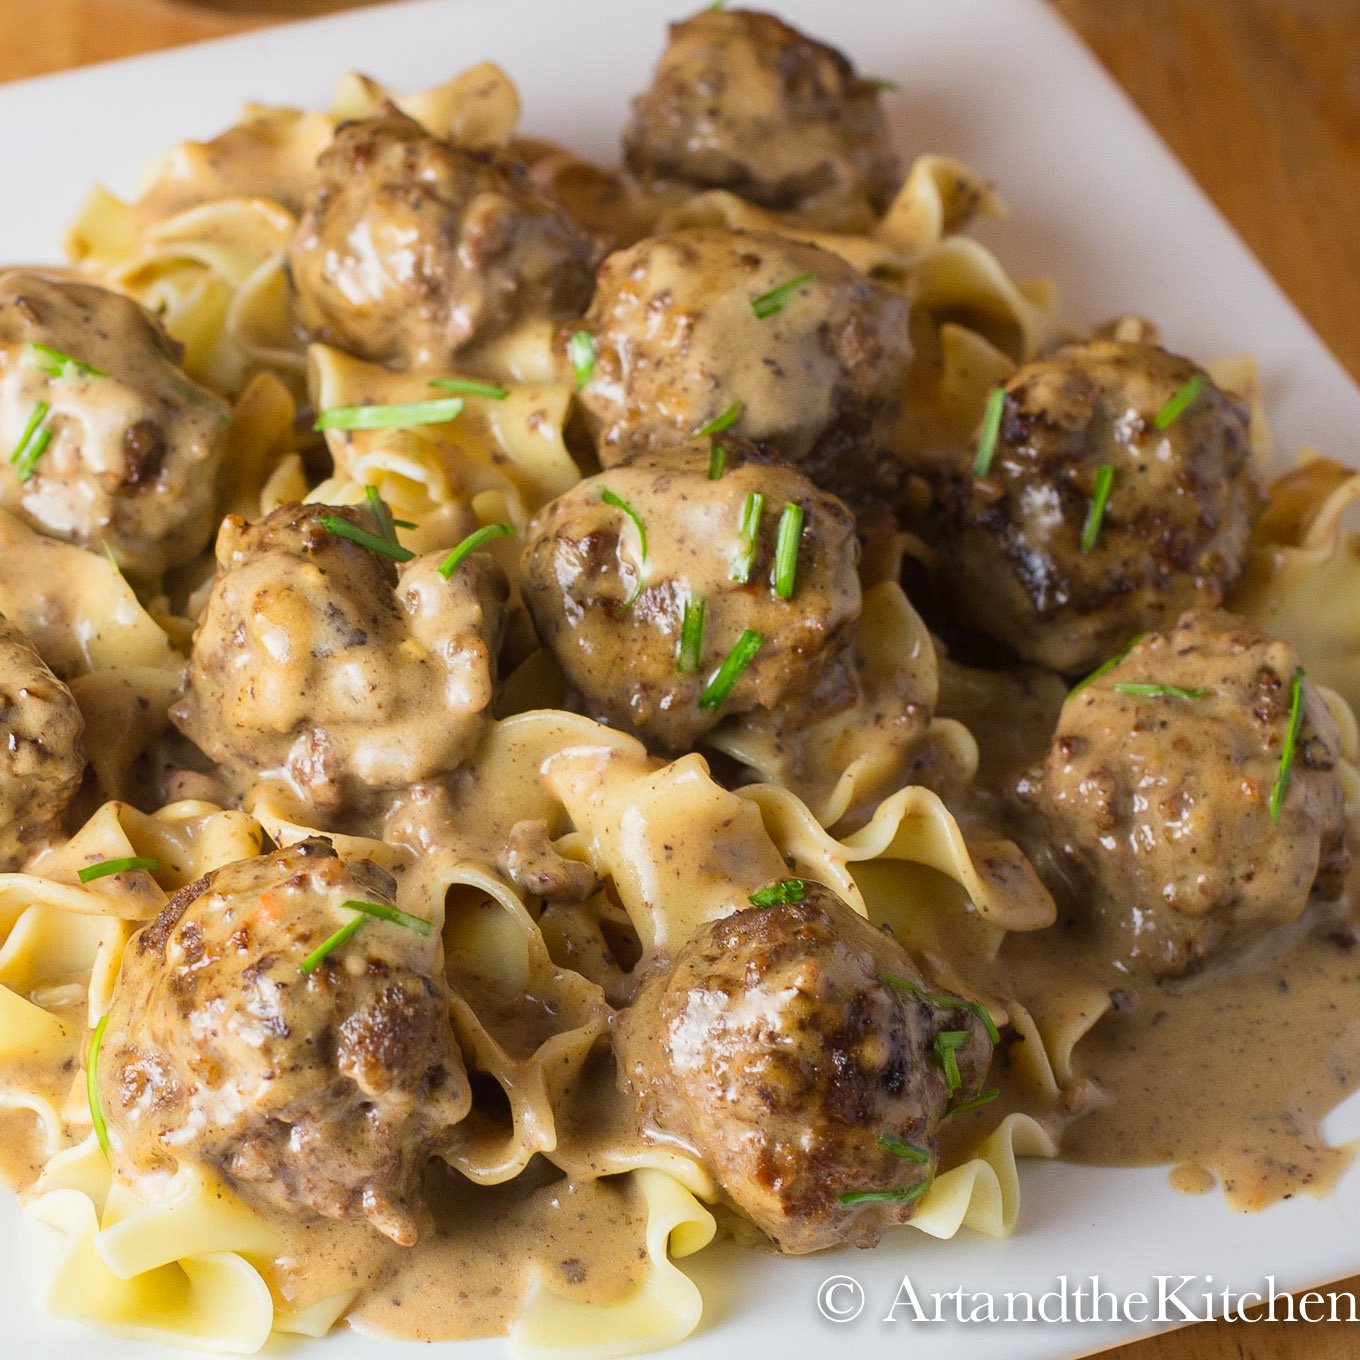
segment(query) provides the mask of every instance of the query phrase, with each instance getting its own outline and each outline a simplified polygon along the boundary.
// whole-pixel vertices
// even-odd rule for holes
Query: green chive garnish
[[[975,478],[984,478],[988,473],[992,462],[1004,412],[1006,392],[1004,388],[998,386],[990,393],[984,415],[972,471]]]
[[[726,448],[715,438],[711,444],[708,476],[710,480],[718,480],[723,476],[726,464]]]
[[[1303,701],[1305,673],[1303,667],[1297,667],[1292,680],[1290,712],[1278,770],[1270,796],[1269,809],[1272,822],[1278,824],[1281,810],[1290,785],[1297,744],[1303,713]]]
[[[970,1000],[946,993],[935,993],[909,980],[888,973],[878,973],[879,979],[927,1004],[943,1009],[961,1009],[970,1011],[981,1020],[992,1044],[999,1042],[1000,1034],[988,1009],[982,1001]]]
[[[1189,700],[1202,698],[1208,691],[1206,687],[1186,688],[1173,685],[1154,683],[1118,683],[1112,687],[1117,693],[1134,696],[1155,697],[1176,697]]]
[[[991,1103],[999,1098],[1000,1092],[998,1088],[991,1088],[970,1099],[951,1106],[942,1118],[947,1118],[979,1108]]]
[[[415,553],[393,541],[355,525],[343,517],[334,515],[319,516],[319,522],[334,535],[348,540],[400,563],[406,562],[415,557]]]
[[[352,938],[365,923],[366,917],[360,914],[335,932],[303,959],[298,968],[299,973],[310,974],[318,968],[325,958]]]
[[[149,873],[156,873],[160,867],[159,858],[138,856],[106,860],[78,870],[78,879],[82,885],[107,877],[135,870],[143,870]]]
[[[676,663],[677,672],[681,674],[697,674],[701,663],[703,637],[705,625],[706,602],[703,596],[691,596],[686,601],[683,612],[681,631]]]
[[[861,82],[877,91],[897,92],[902,89],[900,83],[890,79],[879,77],[868,77]]]
[[[429,386],[441,390],[461,395],[478,397],[498,401],[506,399],[510,393],[508,388],[494,384],[462,379],[436,379],[430,381]]]
[[[962,1079],[957,1060],[957,1051],[966,1046],[971,1037],[968,1031],[941,1031],[935,1035],[932,1045],[932,1049],[940,1064],[944,1074],[948,1093],[952,1094],[962,1086]]]
[[[389,508],[383,500],[376,487],[368,484],[365,488],[367,501],[371,512],[379,526],[382,536],[391,542],[396,544],[395,522]]]
[[[751,309],[757,319],[765,319],[782,311],[797,290],[815,279],[814,272],[806,271],[751,300]]]
[[[109,1017],[107,1012],[96,1025],[89,1046],[86,1064],[87,1099],[94,1132],[106,1160],[111,1160],[110,1144],[107,1126],[98,1093],[98,1063],[101,1046]]]
[[[1196,399],[1207,384],[1207,378],[1202,374],[1196,374],[1187,381],[1160,409],[1153,418],[1154,427],[1159,431],[1163,431],[1178,419]]]
[[[738,532],[739,554],[732,567],[730,577],[732,581],[744,584],[748,582],[755,558],[764,499],[762,493],[753,492],[746,495],[741,512]]]
[[[363,900],[348,900],[342,904],[344,909],[351,910],[395,924],[427,937],[433,933],[434,927],[432,923],[422,918],[408,914],[392,906]]]
[[[838,1196],[839,1203],[846,1206],[869,1203],[911,1203],[922,1197],[930,1187],[933,1178],[928,1177],[914,1185],[897,1190],[877,1191],[861,1191],[845,1193]]]
[[[709,437],[722,433],[733,426],[741,416],[742,406],[741,402],[736,402],[704,425],[694,430],[693,434],[695,438]]]
[[[699,707],[706,710],[717,709],[725,703],[734,687],[750,664],[763,644],[765,637],[759,632],[748,627],[720,666],[711,676],[698,700]]]
[[[1097,468],[1093,496],[1088,509],[1081,536],[1081,551],[1088,552],[1094,548],[1099,535],[1114,477],[1114,466],[1110,464],[1102,464]]]
[[[800,878],[790,878],[779,882],[748,896],[748,901],[752,906],[763,907],[801,903],[806,897],[806,881]]]
[[[631,505],[608,488],[601,488],[600,493],[601,500],[624,513],[632,522],[638,534],[640,550],[640,566],[647,562],[648,548],[646,529],[641,517]],[[619,607],[619,613],[624,613],[630,609],[642,592],[643,583],[640,571],[639,576],[631,594]]]
[[[594,335],[588,331],[578,330],[570,336],[568,344],[568,357],[572,367],[576,389],[580,390],[588,384],[592,376],[596,360],[597,344]]]
[[[1144,631],[1135,635],[1121,651],[1112,656],[1072,687],[1067,697],[1070,698],[1086,686],[1108,673],[1126,659],[1133,649],[1148,633]]]
[[[784,507],[778,529],[774,578],[775,590],[778,597],[786,600],[792,598],[794,591],[804,513],[802,506],[788,502]]]
[[[929,1164],[929,1152],[893,1134],[880,1134],[877,1139],[878,1146],[901,1158],[921,1164]]]
[[[497,538],[515,535],[516,529],[508,523],[492,523],[478,529],[470,534],[451,550],[437,568],[438,574],[446,580],[450,579],[469,556]]]
[[[328,408],[320,413],[314,425],[314,430],[323,431],[333,429],[351,431],[386,429],[399,429],[446,423],[456,418],[464,408],[463,398],[452,397],[407,404],[375,404],[347,407]]]
[[[17,445],[10,456],[10,461],[20,482],[27,482],[33,476],[36,465],[52,438],[52,430],[44,424],[50,411],[49,403],[40,400],[35,407]]]
[[[106,373],[73,357],[44,344],[35,342],[29,348],[39,356],[38,367],[49,376],[68,378],[78,376],[106,378]]]

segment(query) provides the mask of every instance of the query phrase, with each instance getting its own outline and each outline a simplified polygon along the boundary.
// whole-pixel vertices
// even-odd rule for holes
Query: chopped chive
[[[951,1106],[942,1118],[947,1118],[979,1108],[991,1103],[999,1098],[1000,1092],[998,1088],[991,1088],[970,1099]]]
[[[972,1036],[967,1030],[958,1031],[942,1031],[936,1034],[932,1043],[932,1049],[940,1064],[944,1074],[948,1093],[952,1094],[962,1086],[962,1079],[957,1060],[957,1050],[966,1046]]]
[[[488,543],[500,537],[513,536],[516,532],[515,528],[507,523],[492,523],[479,528],[466,537],[448,553],[437,569],[439,575],[448,581],[469,556],[479,550]]]
[[[990,393],[985,410],[972,471],[974,478],[983,478],[988,474],[994,455],[1004,411],[1006,394],[1004,388],[998,386]]]
[[[433,924],[427,920],[404,912],[396,908],[385,904],[359,900],[348,900],[342,904],[343,908],[351,910],[395,924],[426,937],[430,936],[434,930]]]
[[[880,1134],[877,1139],[878,1146],[900,1157],[923,1165],[929,1163],[929,1152],[893,1134]]]
[[[718,480],[723,476],[726,465],[726,448],[715,438],[711,443],[708,476],[710,480]]]
[[[745,498],[740,516],[738,537],[739,554],[732,566],[730,577],[732,581],[743,584],[748,583],[756,554],[760,524],[763,513],[763,493],[751,492]]]
[[[694,430],[693,434],[695,438],[709,437],[722,433],[733,426],[740,418],[742,411],[742,403],[736,402],[704,425]]]
[[[393,526],[408,529],[414,529],[418,527],[417,522],[408,521],[401,519],[393,519]]]
[[[626,501],[608,488],[602,488],[600,492],[601,500],[624,513],[632,522],[638,532],[640,547],[640,560],[645,563],[648,555],[647,534],[642,520],[635,509]]]
[[[410,561],[416,554],[402,545],[355,525],[343,517],[334,515],[319,516],[319,522],[330,532],[336,536],[346,539],[400,563]]]
[[[806,897],[806,881],[800,878],[790,878],[779,882],[748,896],[748,901],[752,906],[763,907],[801,903]]]
[[[813,281],[815,277],[814,272],[808,271],[794,277],[751,300],[751,309],[757,319],[765,319],[782,311],[798,289]]]
[[[366,915],[359,914],[331,935],[319,946],[304,958],[298,967],[299,973],[309,974],[315,971],[328,955],[345,944],[366,922]]]
[[[761,632],[748,628],[743,633],[721,665],[709,679],[698,701],[699,707],[706,710],[717,709],[725,703],[734,687],[750,664],[763,644],[764,638]]]
[[[1069,699],[1083,688],[1108,673],[1124,661],[1138,643],[1149,635],[1145,630],[1134,635],[1123,649],[1112,656],[1074,685],[1067,695]]]
[[[462,395],[478,397],[498,401],[506,399],[509,394],[509,389],[499,385],[462,379],[434,379],[429,382],[429,386],[441,390]]]
[[[904,1189],[879,1191],[861,1191],[845,1193],[838,1196],[839,1203],[846,1206],[869,1203],[911,1203],[921,1198],[927,1191],[933,1182],[933,1178],[928,1177]]]
[[[928,989],[906,979],[887,973],[879,973],[877,978],[921,1001],[941,1009],[961,1009],[970,1011],[982,1022],[992,1044],[999,1042],[1000,1034],[988,1008],[981,1001],[965,999],[949,993],[932,993]]]
[[[107,877],[135,870],[143,870],[152,874],[160,869],[159,858],[136,856],[106,860],[80,869],[77,876],[82,885]]]
[[[593,374],[597,353],[597,343],[593,333],[579,329],[570,336],[568,344],[568,357],[572,367],[576,389],[581,390],[588,384]]]
[[[27,482],[33,475],[37,463],[52,437],[51,428],[44,425],[50,410],[49,403],[40,400],[35,407],[17,445],[9,457],[20,482]]]
[[[774,575],[775,590],[778,597],[786,600],[793,597],[804,516],[803,507],[789,502],[782,512],[778,529]]]
[[[1173,685],[1154,683],[1117,683],[1112,687],[1116,692],[1127,695],[1153,697],[1176,697],[1190,700],[1202,698],[1208,691],[1206,687],[1186,688]]]
[[[368,484],[365,488],[367,501],[371,512],[380,529],[383,537],[392,543],[396,543],[395,523],[390,510],[375,487]]]
[[[686,600],[683,613],[680,639],[676,663],[677,672],[681,674],[697,674],[701,663],[703,637],[705,625],[706,602],[703,596],[691,596]]]
[[[900,83],[890,79],[879,77],[870,77],[863,80],[863,84],[877,91],[896,92],[903,88]]]
[[[86,1082],[88,1106],[95,1135],[106,1160],[111,1160],[110,1143],[106,1121],[103,1113],[98,1090],[98,1060],[109,1017],[107,1012],[96,1025],[89,1046],[86,1063]]]
[[[1269,807],[1272,822],[1277,824],[1290,785],[1299,732],[1303,716],[1304,668],[1297,667],[1292,678],[1290,712],[1278,770],[1270,796]]]
[[[1153,418],[1153,425],[1159,431],[1164,431],[1181,416],[1196,399],[1207,384],[1207,378],[1202,374],[1195,374],[1160,408]]]
[[[456,418],[464,408],[463,398],[451,397],[406,404],[375,404],[347,407],[333,407],[321,411],[314,425],[315,430],[322,431],[334,429],[352,431],[384,429],[402,429],[420,426],[446,423]]]
[[[1094,548],[1100,532],[1114,477],[1114,466],[1110,464],[1102,464],[1097,468],[1094,490],[1083,527],[1080,544],[1082,552],[1089,552]]]
[[[86,376],[104,378],[108,376],[105,372],[45,344],[33,342],[29,348],[40,356],[38,366],[44,373],[54,377],[65,377]]]

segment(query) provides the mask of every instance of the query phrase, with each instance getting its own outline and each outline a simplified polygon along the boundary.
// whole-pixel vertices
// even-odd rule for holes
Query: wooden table
[[[1050,0],[1096,52],[1354,376],[1360,379],[1360,0]],[[0,79],[12,79],[239,31],[277,20],[343,7],[345,0],[223,0],[213,8],[155,0],[0,0]],[[1112,1352],[1112,1360],[1350,1360],[1360,1354],[1360,1327],[1204,1324]],[[1343,1287],[1360,1292],[1360,1276]]]

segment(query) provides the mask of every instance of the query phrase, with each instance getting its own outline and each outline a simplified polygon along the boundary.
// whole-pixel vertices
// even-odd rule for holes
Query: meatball
[[[367,510],[288,503],[254,525],[229,515],[217,543],[218,570],[194,638],[185,694],[170,714],[177,727],[206,753],[241,776],[286,776],[310,802],[332,807],[369,789],[395,789],[455,768],[471,753],[488,725],[508,590],[502,574],[485,553],[472,556],[447,582],[437,573],[442,554],[423,555],[403,565],[326,527],[328,520],[379,532]]]
[[[598,247],[516,164],[439,140],[389,104],[381,116],[342,126],[330,147],[320,156],[289,259],[298,322],[313,337],[372,360],[409,366],[450,365],[457,351],[492,339],[526,316],[577,317],[589,300]]]
[[[1320,697],[1303,681],[1301,724],[1277,821],[1270,811],[1288,728],[1298,658],[1291,645],[1265,636],[1241,618],[1215,611],[1191,611],[1170,632],[1145,636],[1115,665],[1076,690],[1065,703],[1045,766],[1021,782],[1021,794],[1037,810],[1053,846],[1079,882],[1112,959],[1125,969],[1157,976],[1181,975],[1299,916],[1313,891],[1328,897],[1339,893],[1347,861],[1337,725]]]
[[[398,1243],[412,1244],[418,1236],[421,1174],[427,1160],[450,1144],[453,1131],[471,1107],[469,1084],[449,1019],[449,1000],[439,932],[354,911],[346,902],[394,910],[395,882],[372,861],[341,859],[324,839],[313,839],[286,850],[226,866],[181,890],[128,946],[112,998],[96,1076],[115,1170],[124,1179],[171,1170],[186,1159],[222,1173],[246,1196],[277,1212],[366,1221]],[[317,961],[314,953],[355,920],[363,925]]]
[[[915,1209],[914,1189],[928,1185],[939,1160],[935,1132],[950,1103],[977,1094],[991,1057],[990,1020],[983,1008],[926,988],[910,958],[892,935],[874,928],[822,885],[793,880],[802,900],[742,911],[706,925],[680,950],[671,969],[648,982],[631,1008],[620,1016],[617,1035],[621,1084],[635,1096],[645,1125],[654,1136],[688,1142],[706,1162],[726,1196],[786,1253],[804,1253],[843,1243],[873,1247],[887,1225],[908,1221]],[[896,1200],[854,1199],[874,1192],[900,1195]]]
[[[14,870],[35,850],[74,796],[84,774],[85,758],[81,740],[85,721],[70,691],[49,669],[20,630],[0,615],[0,799],[0,873]]]
[[[554,654],[588,715],[635,734],[657,751],[684,752],[724,717],[754,709],[774,710],[798,701],[806,707],[831,708],[852,698],[851,648],[861,603],[855,521],[843,504],[793,469],[767,460],[748,442],[726,438],[718,446],[725,461],[723,476],[710,477],[711,451],[707,441],[684,444],[663,454],[646,455],[585,480],[541,510],[526,529],[520,587],[544,645]],[[780,598],[773,580],[778,534],[788,506],[803,511],[792,596]],[[720,703],[708,685],[722,663],[752,630],[760,645]],[[681,655],[687,613],[690,621],[691,656]]]
[[[609,467],[637,450],[658,448],[736,415],[733,433],[771,442],[819,483],[849,498],[895,483],[895,462],[881,450],[898,410],[908,355],[905,299],[871,282],[836,255],[777,235],[694,228],[648,239],[605,260],[585,325],[596,337],[596,361],[581,398],[598,431],[600,462]],[[790,284],[773,314],[759,316],[753,302]]]
[[[20,514],[41,533],[112,554],[124,571],[145,579],[191,560],[208,545],[216,520],[218,482],[230,412],[222,399],[189,379],[175,361],[176,346],[149,312],[122,295],[98,286],[16,269],[0,276],[0,437],[12,455],[0,465],[0,506]]]
[[[1215,386],[1192,362],[1150,345],[1098,340],[1066,347],[1018,369],[1006,384],[1002,421],[989,469],[979,478],[963,467],[949,481],[933,527],[948,566],[943,585],[959,621],[1007,644],[1020,657],[1073,675],[1088,670],[1142,629],[1169,626],[1185,608],[1217,606],[1247,564],[1249,532],[1261,498],[1251,472],[1247,413],[1238,401]],[[1162,430],[1156,416],[1191,382],[1199,388],[1189,406]],[[1097,509],[1101,477],[1111,478],[1103,515]]]
[[[642,180],[675,179],[708,188],[727,189],[768,208],[822,210],[818,215],[863,227],[888,205],[900,181],[900,170],[881,109],[877,83],[860,79],[842,53],[809,38],[771,14],[709,8],[670,28],[670,40],[649,87],[635,102],[635,115],[624,137],[627,164]]]

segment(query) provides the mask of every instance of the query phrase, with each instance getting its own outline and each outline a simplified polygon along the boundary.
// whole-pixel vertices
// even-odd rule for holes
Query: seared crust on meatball
[[[946,488],[933,531],[945,554],[944,586],[960,621],[1005,643],[1020,657],[1074,675],[1090,669],[1143,629],[1166,627],[1186,608],[1217,606],[1246,566],[1249,534],[1261,497],[1251,472],[1247,412],[1191,362],[1151,345],[1098,340],[1066,347],[1018,369],[1005,385],[1005,407],[990,469],[979,479],[962,463]],[[1193,379],[1204,384],[1190,405],[1162,431],[1154,417]],[[1113,469],[1108,500],[1096,531],[1083,541],[1102,466]]]
[[[299,324],[313,337],[372,360],[412,367],[450,364],[458,351],[494,338],[522,319],[577,317],[589,299],[598,247],[555,201],[538,189],[519,165],[439,140],[389,104],[380,116],[342,126],[330,147],[321,155],[289,258]]]
[[[911,1192],[931,1179],[938,1159],[935,1131],[951,1100],[966,1100],[978,1091],[992,1054],[984,1020],[964,1003],[942,1007],[896,939],[855,914],[828,888],[807,882],[800,902],[745,910],[707,925],[680,950],[672,968],[651,980],[617,1023],[620,1082],[636,1098],[645,1124],[654,1136],[690,1143],[708,1165],[728,1199],[787,1253],[804,1253],[843,1243],[873,1247],[888,1224],[907,1222],[916,1208]],[[952,1093],[940,1055],[947,1048],[957,1061],[959,1081]],[[863,1192],[898,1192],[898,1201],[842,1202]],[[914,1157],[893,1150],[893,1139],[912,1146]]]
[[[508,589],[502,573],[485,554],[474,555],[446,582],[437,572],[443,553],[428,554],[397,567],[388,557],[330,531],[323,521],[332,516],[375,534],[380,529],[367,510],[289,503],[253,525],[231,515],[224,521],[217,545],[218,571],[195,635],[185,694],[172,711],[173,722],[204,751],[237,774],[286,776],[311,802],[334,806],[370,788],[391,790],[456,768],[474,749],[489,722]]]
[[[628,167],[643,180],[679,180],[703,187],[726,189],[767,207],[799,210],[861,226],[886,208],[899,183],[900,169],[879,103],[879,86],[859,78],[848,60],[839,52],[800,33],[770,13],[707,8],[670,28],[670,40],[649,87],[635,102],[634,117],[623,138]]]
[[[315,839],[276,853],[227,865],[179,892],[126,950],[101,1046],[98,1079],[116,1173],[126,1178],[171,1170],[186,1160],[222,1173],[250,1198],[278,1212],[364,1220],[402,1245],[415,1242],[419,1229],[421,1172],[427,1160],[445,1147],[470,1106],[470,1088],[451,1027],[440,937],[372,916],[309,972],[301,971],[308,956],[356,916],[347,900],[394,907],[395,883],[371,860],[342,860],[325,840]]]
[[[14,269],[0,276],[0,441],[16,455],[0,462],[0,505],[22,515],[37,531],[99,551],[110,551],[124,571],[147,578],[189,561],[208,545],[216,519],[218,481],[230,412],[225,402],[187,377],[174,358],[178,348],[149,313],[125,296],[90,284]]]
[[[581,397],[598,430],[600,462],[609,467],[640,449],[661,449],[735,411],[732,433],[768,442],[820,484],[852,500],[877,494],[900,474],[882,448],[899,407],[908,354],[905,299],[873,283],[836,255],[777,235],[694,229],[650,238],[605,260],[585,325],[595,336],[598,356]],[[751,304],[766,293],[802,279],[775,313],[759,317]]]
[[[725,716],[756,709],[776,710],[798,703],[802,712],[850,701],[849,658],[861,601],[854,518],[843,504],[791,468],[767,460],[747,441],[723,438],[724,475],[710,478],[710,442],[685,443],[663,454],[645,455],[582,482],[541,510],[526,529],[520,588],[543,641],[558,661],[588,715],[634,733],[657,751],[684,752]],[[780,521],[786,505],[803,508],[793,597],[780,599],[772,580]],[[748,629],[760,633],[762,644],[721,705],[700,703],[707,682]],[[694,615],[702,601],[702,642],[694,669],[679,670],[686,605]],[[742,538],[743,517],[754,505],[761,497],[761,512],[754,537]],[[636,525],[607,495],[627,504],[647,531],[645,563]]]
[[[51,672],[21,631],[0,615],[0,873],[14,870],[40,845],[78,789],[85,770],[85,756],[81,742],[84,720],[68,688]]]
[[[1339,893],[1348,860],[1337,725],[1319,694],[1304,681],[1302,718],[1288,784],[1276,822],[1270,809],[1289,723],[1297,655],[1288,643],[1271,639],[1240,618],[1217,611],[1187,612],[1171,632],[1146,636],[1114,667],[1078,689],[1066,702],[1043,770],[1022,782],[1021,793],[1037,810],[1056,849],[1076,873],[1113,960],[1130,969],[1157,976],[1184,974],[1300,916],[1312,892],[1328,898]]]

